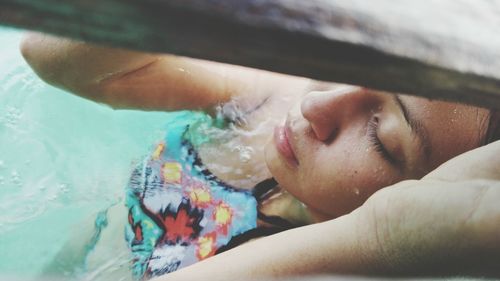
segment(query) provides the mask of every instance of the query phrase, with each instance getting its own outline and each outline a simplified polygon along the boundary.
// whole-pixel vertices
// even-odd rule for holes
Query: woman
[[[452,157],[492,141],[491,133],[498,122],[488,109],[401,95],[394,95],[351,86],[332,84],[254,70],[163,55],[155,55],[98,47],[41,35],[32,35],[23,42],[23,55],[38,74],[49,83],[96,101],[106,103],[116,108],[133,108],[153,110],[201,109],[214,117],[221,116],[230,123],[224,127],[230,137],[225,136],[222,141],[201,142],[195,147],[199,156],[210,172],[224,182],[241,189],[250,189],[269,178],[274,178],[284,192],[268,198],[258,209],[267,216],[277,216],[295,224],[306,224],[324,221],[349,213],[365,202],[368,197],[379,189],[403,180],[420,178]],[[289,203],[297,207],[291,209]]]

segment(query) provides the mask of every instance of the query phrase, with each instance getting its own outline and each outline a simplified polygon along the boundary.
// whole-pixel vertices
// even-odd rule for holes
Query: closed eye
[[[378,136],[378,132],[379,122],[380,122],[379,117],[375,116],[374,116],[368,121],[367,130],[367,136],[370,143],[377,153],[381,155],[385,160],[396,166],[398,165],[398,161],[391,155],[380,140]]]

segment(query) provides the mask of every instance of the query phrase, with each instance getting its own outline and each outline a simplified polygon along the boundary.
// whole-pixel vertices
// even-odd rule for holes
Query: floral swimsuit
[[[230,242],[232,238],[256,228],[257,224],[257,201],[251,191],[238,189],[226,184],[211,174],[201,161],[188,135],[189,127],[193,125],[193,117],[185,121],[176,118],[176,122],[168,123],[168,131],[163,141],[157,144],[152,153],[139,164],[133,172],[126,190],[126,205],[128,209],[128,223],[126,227],[126,239],[132,254],[132,270],[136,279],[146,279],[168,273],[210,257]],[[198,114],[197,124],[214,125],[215,120],[203,114]]]

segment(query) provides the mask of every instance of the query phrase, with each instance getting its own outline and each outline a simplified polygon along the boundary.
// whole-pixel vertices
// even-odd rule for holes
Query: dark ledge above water
[[[126,0],[0,0],[0,23],[23,28],[36,30],[99,43],[147,51],[163,52],[247,66],[323,80],[355,84],[387,91],[413,94],[433,98],[458,101],[500,109],[500,2],[484,0],[429,0],[425,1],[405,0],[331,0]]]

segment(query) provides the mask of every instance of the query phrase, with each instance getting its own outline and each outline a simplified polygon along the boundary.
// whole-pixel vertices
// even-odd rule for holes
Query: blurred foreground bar
[[[111,45],[148,51],[163,52],[247,66],[323,80],[355,84],[387,91],[414,94],[427,97],[459,101],[500,109],[500,1],[476,0],[402,0],[396,1],[386,0],[218,0],[0,0],[0,23]]]

